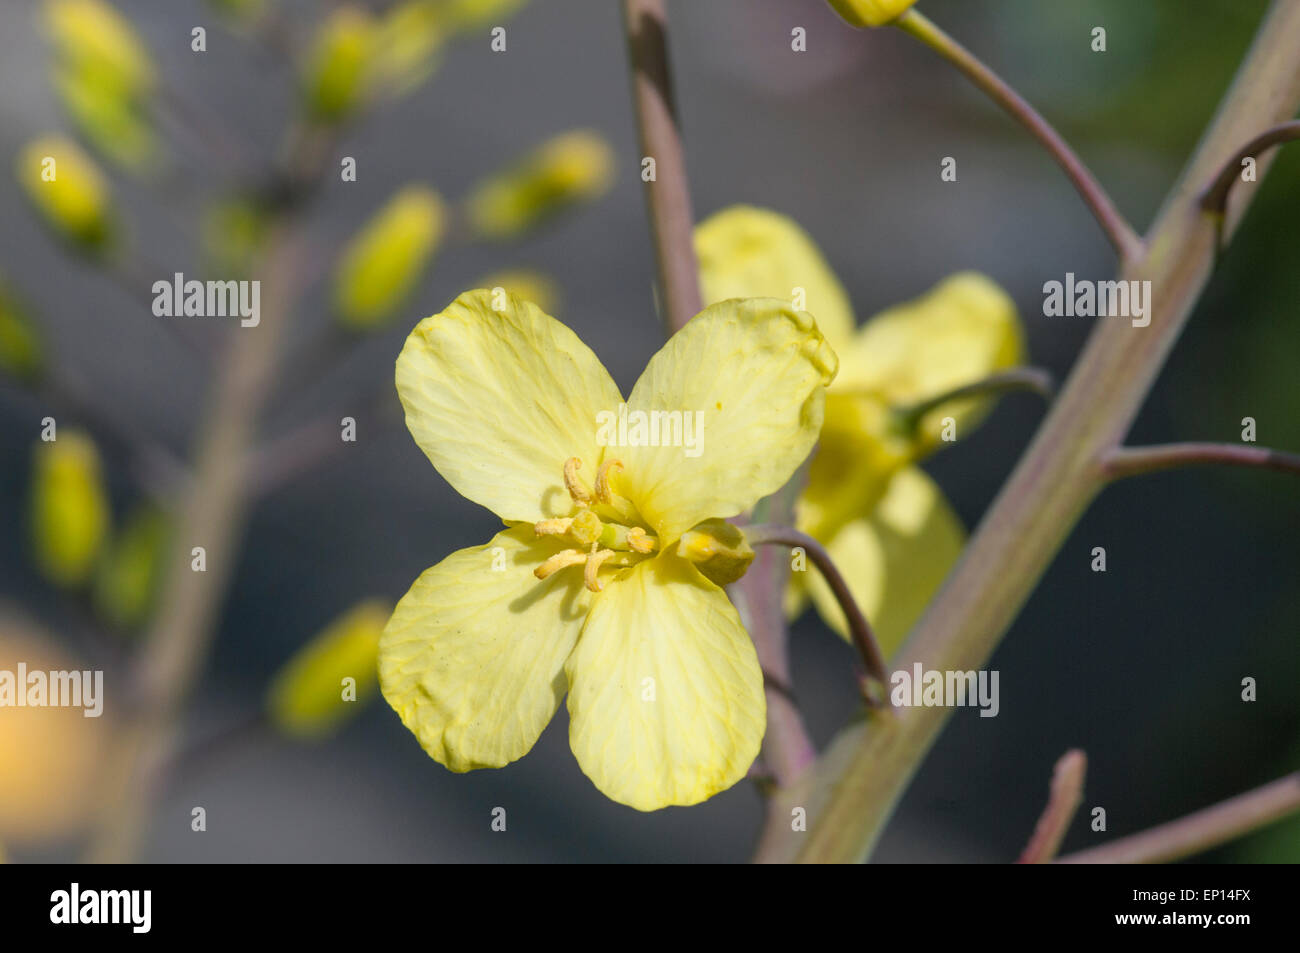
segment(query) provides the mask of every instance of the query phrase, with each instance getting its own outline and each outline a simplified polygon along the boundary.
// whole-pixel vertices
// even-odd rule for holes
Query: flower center
[[[579,473],[583,462],[574,456],[563,464],[564,483],[576,510],[572,516],[539,521],[533,526],[537,535],[564,537],[576,546],[559,551],[539,565],[533,572],[538,579],[545,579],[563,568],[580,565],[584,566],[584,583],[589,590],[597,593],[604,588],[598,574],[602,568],[620,569],[632,566],[646,558],[658,548],[658,538],[647,529],[633,505],[613,490],[610,479],[625,468],[621,461],[610,459],[601,464],[597,471],[594,486],[589,488]]]

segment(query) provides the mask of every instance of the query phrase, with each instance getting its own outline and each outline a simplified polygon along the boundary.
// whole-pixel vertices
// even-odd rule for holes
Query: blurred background
[[[431,760],[378,697],[325,741],[300,743],[263,730],[237,732],[285,660],[332,620],[367,597],[396,601],[424,568],[494,532],[496,517],[450,491],[396,419],[392,364],[408,329],[490,273],[536,268],[557,284],[556,314],[594,348],[626,393],[661,340],[618,3],[545,0],[503,17],[508,52],[491,52],[490,21],[447,43],[429,80],[351,122],[328,162],[357,157],[357,182],[330,173],[309,215],[312,283],[294,319],[284,379],[262,428],[272,438],[321,417],[357,416],[358,440],[258,499],[185,731],[191,744],[216,738],[162,789],[142,856],[151,861],[744,861],[763,815],[759,793],[747,782],[701,806],[642,814],[601,797],[569,754],[563,709],[528,756],[505,769],[455,776]],[[1198,470],[1143,477],[1108,489],[1085,515],[990,664],[1002,673],[999,718],[959,709],[905,797],[875,856],[883,861],[1009,861],[1023,848],[1043,805],[1053,761],[1072,746],[1089,755],[1086,796],[1065,851],[1138,830],[1259,784],[1300,765],[1300,494],[1284,474]],[[672,54],[697,218],[738,202],[788,213],[809,231],[848,290],[860,321],[964,268],[986,271],[1015,297],[1027,328],[1031,361],[1064,379],[1093,320],[1042,317],[1042,282],[1064,276],[1110,278],[1114,258],[1100,230],[1049,156],[949,68],[896,30],[852,31],[820,0],[681,0],[669,3]],[[1025,94],[1080,152],[1139,231],[1145,229],[1217,104],[1267,4],[1262,0],[1082,0],[924,0],[920,7]],[[212,378],[211,352],[231,327],[213,321],[191,349],[149,312],[145,281],[116,280],[54,239],[13,179],[14,162],[34,136],[72,129],[51,84],[51,50],[40,30],[40,3],[11,0],[0,6],[0,271],[38,325],[50,360],[101,408],[186,455]],[[1300,450],[1300,336],[1297,332],[1300,150],[1282,154],[1138,421],[1132,441],[1239,440],[1242,417],[1255,417],[1261,445]],[[507,242],[447,241],[397,314],[322,368],[312,344],[335,319],[329,273],[339,249],[400,186],[422,181],[454,204],[487,174],[560,131],[593,129],[612,145],[613,180],[601,196]],[[255,156],[272,157],[298,107],[298,71],[288,57],[222,20],[201,0],[116,0],[150,49],[166,97],[198,106],[202,130],[234,130]],[[58,650],[107,670],[109,716],[128,634],[97,641],[83,601],[52,585],[33,562],[29,514],[33,458],[46,405],[8,377],[0,384],[0,612],[13,632],[38,627]],[[202,135],[164,135],[168,160],[150,175],[105,166],[130,245],[159,277],[202,275],[204,210],[231,194],[239,170]],[[1030,439],[1044,409],[1033,396],[1006,397],[979,431],[925,464],[972,528]],[[792,631],[794,686],[819,745],[856,711],[850,648],[808,613]],[[74,858],[81,842],[72,826],[27,820],[10,797],[0,836],[10,860]],[[1217,852],[1214,859],[1300,861],[1300,824],[1283,824]],[[139,501],[128,455],[106,441],[100,447],[115,522]],[[274,1],[299,49],[332,3]],[[101,745],[108,719],[69,726],[58,751]],[[1085,819],[1091,806],[1107,808],[1108,834],[1092,834]],[[958,158],[958,182],[939,182],[942,157]],[[31,751],[0,778],[3,787],[37,761]],[[191,28],[207,27],[207,52],[191,52]],[[1108,572],[1090,571],[1092,547],[1106,547]],[[1258,702],[1240,701],[1244,676],[1258,679]],[[508,832],[489,829],[495,806],[508,809]],[[807,29],[807,53],[790,51],[793,27]],[[1107,28],[1107,52],[1091,51],[1092,27]],[[192,807],[206,808],[207,832],[191,832]],[[368,394],[388,393],[384,409],[371,411]],[[94,802],[95,780],[75,794]]]

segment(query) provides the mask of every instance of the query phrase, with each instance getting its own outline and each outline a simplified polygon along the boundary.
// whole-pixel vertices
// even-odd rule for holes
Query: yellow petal
[[[809,235],[793,220],[774,211],[748,206],[732,206],[714,214],[695,228],[695,246],[699,263],[702,294],[706,304],[731,298],[768,297],[784,299],[798,309],[812,313],[827,341],[837,353],[847,346],[855,328],[855,318],[846,292]]]
[[[101,85],[110,85],[127,96],[137,96],[148,92],[154,81],[154,72],[147,51],[131,23],[110,4],[100,0],[46,0],[44,8],[44,25],[58,56],[67,63],[95,72]]]
[[[268,691],[267,706],[272,723],[283,733],[297,738],[316,738],[326,735],[368,701],[377,685],[377,664],[380,636],[392,614],[392,604],[381,600],[368,600],[357,605],[332,622],[297,652],[276,675]]]
[[[379,675],[382,693],[429,755],[455,772],[502,766],[525,755],[553,715],[567,687],[563,666],[576,641],[591,600],[578,571],[561,571],[540,582],[533,574],[535,567],[561,547],[551,539],[536,537],[532,526],[521,526],[499,533],[486,545],[458,551],[422,574],[399,603],[380,640]]]
[[[378,30],[373,17],[363,8],[350,3],[336,9],[323,20],[311,42],[302,79],[302,90],[309,113],[316,119],[325,122],[336,122],[352,114],[363,102],[369,90],[378,38]]]
[[[343,252],[336,276],[335,296],[339,315],[344,324],[356,330],[370,329],[383,322],[408,296],[419,280],[440,242],[445,226],[445,207],[438,193],[424,185],[411,185],[400,190],[352,239]]]
[[[893,430],[891,412],[884,403],[870,397],[838,392],[833,387],[826,398],[824,423],[809,471],[808,482],[797,503],[798,524],[802,530],[820,539],[831,537],[843,523],[871,510],[883,495],[894,473],[915,459],[918,452],[914,441],[905,439]]]
[[[37,209],[60,236],[87,250],[100,252],[111,237],[111,202],[107,186],[95,163],[73,141],[57,136],[45,136],[31,142],[21,151],[17,163],[18,180]]]
[[[66,429],[55,441],[38,443],[35,454],[32,483],[32,529],[37,563],[46,576],[60,585],[75,586],[85,581],[90,574],[109,527],[109,510],[98,451],[89,436]]]
[[[508,522],[532,522],[571,514],[572,505],[562,479],[566,459],[579,457],[589,482],[601,457],[596,438],[598,413],[619,407],[620,392],[601,363],[573,332],[529,302],[507,295],[497,300],[503,310],[493,311],[493,295],[487,290],[467,291],[441,313],[425,319],[411,332],[397,361],[396,382],[410,432],[442,476],[460,494],[488,508]]]
[[[627,403],[628,436],[617,435],[618,446],[606,452],[626,465],[618,480],[619,492],[631,499],[666,546],[688,528],[708,518],[734,516],[784,484],[810,452],[821,427],[826,384],[835,376],[836,358],[810,314],[795,311],[778,299],[729,300],[708,307],[674,335],[646,366]],[[640,440],[657,441],[659,445],[630,446]],[[645,428],[635,428],[637,418],[647,422]],[[688,420],[696,431],[687,433]]]
[[[826,547],[874,630],[883,653],[888,657],[899,647],[941,585],[964,546],[964,530],[936,484],[920,468],[908,467],[895,474],[887,492],[870,516],[847,522]],[[822,619],[847,640],[847,625],[837,602],[820,574],[810,566],[803,580]]]
[[[827,0],[830,4],[847,22],[856,27],[878,27],[886,24],[899,16],[913,5],[917,0]]]
[[[923,297],[885,311],[867,322],[841,357],[841,373],[834,386],[837,391],[869,394],[895,406],[907,406],[973,382],[1020,363],[1024,353],[1023,333],[1013,300],[994,282],[981,274],[963,271],[944,280]],[[966,435],[988,408],[989,400],[968,399],[948,403],[926,415],[918,429],[922,446],[938,443],[943,417],[950,416],[956,420],[958,437]]]
[[[477,185],[467,200],[467,218],[476,235],[492,239],[513,238],[576,203],[592,201],[608,191],[613,175],[613,152],[604,138],[592,131],[576,130],[552,138],[509,166]]]
[[[583,771],[607,797],[642,811],[697,803],[732,786],[744,776],[759,752],[766,722],[762,677],[754,647],[726,595],[683,560],[670,553],[642,562],[608,585],[595,601],[581,638],[566,667],[569,680],[570,745]]]

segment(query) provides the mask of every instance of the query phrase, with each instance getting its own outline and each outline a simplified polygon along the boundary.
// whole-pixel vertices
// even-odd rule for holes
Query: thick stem
[[[787,526],[774,524],[746,526],[744,531],[747,541],[754,546],[773,544],[803,549],[822,574],[846,618],[853,642],[868,674],[882,685],[888,685],[889,676],[883,655],[869,623],[853,596],[844,578],[823,546],[813,537]]]
[[[1088,168],[1050,124],[1022,97],[980,60],[913,7],[892,22],[947,60],[1022,125],[1044,146],[1065,172],[1105,232],[1123,262],[1141,255],[1141,241]]]
[[[632,73],[633,95],[642,157],[654,159],[654,176],[645,182],[645,194],[656,255],[660,304],[670,333],[680,329],[702,308],[693,234],[694,225],[684,153],[674,101],[667,51],[667,18],[663,0],[624,0],[624,17]]]
[[[1198,854],[1300,811],[1300,772],[1295,772],[1264,786],[1166,824],[1093,848],[1062,857],[1056,862],[1072,864],[1125,864],[1170,862]]]
[[[1151,281],[1152,317],[1146,328],[1111,319],[1098,324],[1058,400],[940,592],[900,653],[896,667],[962,671],[982,669],[1070,531],[1106,479],[1102,460],[1120,443],[1195,304],[1213,266],[1217,238],[1215,224],[1198,206],[1206,185],[1243,141],[1293,115],[1300,103],[1300,3],[1284,0],[1273,5],[1216,119],[1171,194],[1150,234],[1145,256],[1121,271],[1124,280]],[[830,747],[814,793],[807,801],[809,832],[761,845],[759,859],[858,860],[868,855],[899,797],[948,718],[949,708],[907,708],[878,726],[869,722],[848,728]],[[1226,216],[1223,233],[1230,236],[1244,207],[1240,202]]]
[[[1288,453],[1274,450],[1243,445],[1208,443],[1176,443],[1161,446],[1119,448],[1107,454],[1103,460],[1105,475],[1112,480],[1195,465],[1225,465],[1274,470],[1300,475],[1300,454]]]

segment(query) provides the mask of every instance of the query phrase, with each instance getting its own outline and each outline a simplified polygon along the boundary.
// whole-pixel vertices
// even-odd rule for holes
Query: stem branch
[[[1116,480],[1137,475],[1194,465],[1214,464],[1257,468],[1300,474],[1300,454],[1290,453],[1243,445],[1187,442],[1156,446],[1118,448],[1103,457],[1104,472],[1109,479]]]

